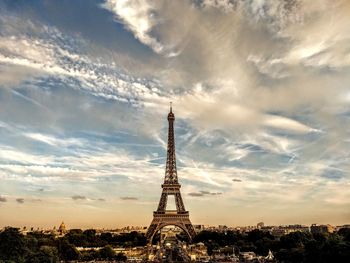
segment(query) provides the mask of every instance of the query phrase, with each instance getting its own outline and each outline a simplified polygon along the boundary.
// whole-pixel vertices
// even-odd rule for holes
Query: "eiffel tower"
[[[178,181],[175,150],[174,127],[175,116],[172,110],[172,106],[170,102],[170,111],[167,118],[169,123],[168,134],[168,141],[167,156],[165,176],[164,182],[162,185],[162,193],[157,210],[153,212],[153,219],[147,231],[146,236],[149,242],[151,243],[154,236],[159,230],[166,226],[174,225],[182,229],[186,233],[191,241],[195,235],[195,231],[189,218],[189,212],[185,208],[180,191],[181,186]],[[166,210],[168,195],[173,195],[176,203],[176,210]]]

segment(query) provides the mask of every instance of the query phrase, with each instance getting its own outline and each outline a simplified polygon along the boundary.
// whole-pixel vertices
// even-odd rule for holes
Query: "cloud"
[[[129,196],[124,196],[126,197],[120,197],[121,200],[138,200],[138,198]]]
[[[5,65],[7,66],[1,65],[0,66],[0,85],[3,86],[8,87],[12,87],[16,86],[20,84],[24,81],[26,81],[31,78],[32,78],[38,74],[38,73],[35,69],[31,69],[27,67],[23,66]]]
[[[204,191],[200,191],[198,192],[192,192],[188,193],[189,196],[198,197],[207,196],[220,195],[223,193],[219,192],[214,192]]]
[[[204,196],[204,194],[202,193],[198,193],[192,192],[194,193],[188,193],[189,196],[199,197],[200,196]]]
[[[30,37],[25,32],[18,32],[14,35],[5,35],[0,37],[0,62],[3,74],[0,74],[0,86],[8,86],[9,82],[6,78],[11,78],[9,71],[14,71],[19,77],[23,75],[27,85],[31,83],[36,83],[40,80],[47,79],[58,76],[59,81],[63,81],[66,86],[70,86],[75,89],[79,86],[83,90],[87,91],[95,96],[102,97],[109,100],[117,100],[125,103],[132,102],[139,105],[137,97],[151,104],[165,100],[159,94],[159,85],[151,79],[144,79],[125,74],[121,68],[123,65],[116,66],[113,60],[103,63],[97,58],[87,52],[83,53],[76,52],[76,50],[82,49],[89,50],[88,42],[82,38],[77,39],[73,42],[71,36],[65,34],[55,27],[45,26],[36,22],[30,22],[36,25],[35,33],[33,33],[34,29],[29,30],[34,34]],[[18,18],[8,15],[3,23],[18,23]],[[20,78],[14,78],[12,86],[16,85]],[[18,74],[19,70],[24,74]]]
[[[18,203],[23,204],[25,200],[24,198],[17,198],[16,201]]]
[[[85,196],[79,195],[75,195],[71,197],[73,200],[86,200],[87,198]]]
[[[314,129],[303,124],[297,121],[287,118],[280,116],[273,116],[269,115],[271,116],[267,116],[263,122],[263,125],[269,126],[270,127],[279,129],[292,132],[301,133],[315,132],[319,130],[315,129]]]
[[[157,41],[157,39],[151,36],[150,32],[155,25],[157,24],[156,20],[155,7],[155,1],[141,0],[136,1],[124,0],[120,1],[114,0],[107,0],[102,6],[105,8],[110,10],[115,13],[118,19],[124,22],[126,26],[135,36],[139,40],[143,43],[151,47],[154,51],[158,53],[162,52],[163,48],[162,44]]]
[[[60,147],[77,146],[81,146],[84,142],[81,140],[76,139],[74,138],[70,138],[60,139],[46,134],[36,133],[24,133],[23,135],[35,140],[38,141],[48,144],[52,146]]]
[[[0,196],[0,202],[7,202],[7,198],[3,196]]]
[[[105,202],[106,200],[103,198],[92,198],[90,199],[83,195],[75,195],[71,197],[74,201],[85,200],[93,200],[101,202]]]
[[[2,147],[1,149],[0,156],[2,159],[12,161],[16,161],[20,160],[23,163],[33,163],[41,165],[47,163],[51,160],[52,160],[49,156],[43,155],[38,155],[17,151],[15,148],[11,147]]]
[[[118,51],[100,39],[85,39],[77,27],[68,29],[51,21],[49,25],[32,15],[28,20],[20,12],[17,16],[10,9],[0,13],[1,30],[0,45],[0,130],[2,137],[0,148],[0,177],[6,190],[14,185],[19,189],[49,189],[54,191],[40,193],[59,199],[70,195],[72,187],[84,181],[81,196],[88,200],[90,191],[97,191],[96,196],[103,196],[114,189],[120,190],[121,199],[129,200],[145,183],[149,184],[143,195],[153,202],[160,197],[153,194],[163,178],[167,127],[166,116],[169,100],[174,102],[178,173],[185,193],[195,198],[222,194],[218,203],[213,202],[219,207],[237,204],[259,213],[276,218],[282,209],[304,212],[331,204],[335,217],[340,217],[340,209],[346,210],[349,198],[345,193],[349,177],[349,131],[343,127],[349,127],[349,42],[349,4],[345,1],[206,1],[155,1],[105,1],[105,7],[114,14],[117,22],[112,31],[101,30],[101,34],[116,35],[119,43],[126,43],[124,49]],[[196,199],[192,197],[194,209],[198,208]],[[130,33],[135,39],[122,39]],[[140,48],[139,42],[151,48]],[[113,196],[106,196],[106,200],[113,200]],[[131,49],[135,44],[140,50]],[[121,22],[128,33],[120,27]]]

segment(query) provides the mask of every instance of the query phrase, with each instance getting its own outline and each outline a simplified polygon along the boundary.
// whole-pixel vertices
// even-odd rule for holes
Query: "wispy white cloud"
[[[23,135],[32,139],[54,146],[59,147],[78,146],[82,146],[84,142],[82,139],[71,138],[67,138],[61,139],[48,135],[39,133],[24,133]]]
[[[0,159],[1,158],[2,160],[15,161],[13,162],[19,161],[25,163],[44,164],[48,163],[52,158],[51,156],[43,155],[34,155],[29,153],[21,152],[16,149],[8,147],[1,147]]]
[[[0,64],[7,70],[0,72],[1,85],[13,85],[17,84],[22,80],[27,80],[31,77],[41,78],[50,77],[57,77],[64,80],[67,84],[90,92],[96,96],[103,97],[108,99],[137,104],[140,99],[145,103],[153,104],[159,102],[164,102],[164,98],[160,97],[158,86],[153,82],[135,78],[124,74],[114,63],[105,64],[98,60],[91,59],[87,54],[78,53],[74,50],[85,47],[89,44],[80,38],[72,44],[69,36],[65,35],[56,28],[37,25],[41,30],[41,35],[37,37],[29,37],[25,34],[7,35],[0,37]],[[9,70],[21,73],[10,79]],[[8,20],[11,21],[18,19],[8,16]],[[81,84],[77,87],[74,81],[78,81]]]
[[[156,17],[157,16],[155,6],[157,4],[156,1],[141,0],[135,1],[124,0],[120,1],[116,0],[107,0],[102,6],[110,10],[116,14],[118,19],[124,22],[128,29],[132,31],[137,39],[138,39],[143,43],[151,47],[155,52],[160,53],[162,52],[164,48],[162,44],[158,42],[158,40],[150,34],[153,27],[157,24]]]

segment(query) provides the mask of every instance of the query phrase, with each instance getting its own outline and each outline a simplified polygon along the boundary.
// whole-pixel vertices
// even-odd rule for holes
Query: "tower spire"
[[[168,120],[169,124],[168,131],[168,138],[167,155],[166,168],[165,175],[164,184],[177,184],[178,182],[177,174],[176,161],[175,148],[174,127],[175,116],[173,112],[172,111],[172,102],[170,102],[170,111],[168,115]]]
[[[181,186],[178,181],[176,163],[175,147],[174,128],[175,115],[172,111],[172,104],[170,101],[170,111],[167,118],[169,123],[168,134],[167,156],[165,174],[164,182],[162,185],[162,192],[157,210],[153,214],[153,219],[150,226],[147,231],[146,236],[149,242],[151,243],[155,233],[165,226],[170,225],[175,225],[183,229],[191,240],[196,234],[189,218],[189,212],[185,208],[180,191]],[[169,194],[170,195],[174,196],[176,206],[176,210],[167,210],[167,203]]]

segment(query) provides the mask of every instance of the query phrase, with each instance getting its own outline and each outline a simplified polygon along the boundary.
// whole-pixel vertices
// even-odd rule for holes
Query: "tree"
[[[102,259],[113,259],[116,253],[115,252],[111,246],[108,245],[99,250],[99,257]]]
[[[108,233],[101,233],[100,238],[102,240],[108,243],[108,244],[112,244],[113,242],[113,237],[112,233],[106,232]]]
[[[26,263],[54,263],[59,261],[57,248],[55,247],[46,246],[42,246],[38,252],[30,256],[26,259]]]
[[[250,231],[247,236],[247,240],[251,242],[256,243],[257,241],[262,239],[265,238],[272,240],[275,238],[268,232],[265,232],[258,229],[253,229],[255,230]]]
[[[59,250],[60,259],[65,260],[78,260],[80,257],[80,252],[76,249],[74,245],[70,244],[67,239],[63,237],[58,240],[58,252]]]
[[[274,249],[278,242],[274,240],[272,240],[266,237],[264,237],[261,239],[256,241],[255,243],[256,249],[256,253],[260,255],[267,255],[269,250],[274,250]]]
[[[349,242],[350,242],[350,228],[341,228],[340,230],[339,228],[338,234],[343,237],[344,241]]]
[[[93,249],[90,250],[82,251],[81,256],[81,260],[84,261],[91,261],[96,259],[99,258],[99,252]]]
[[[115,257],[116,260],[119,261],[125,262],[127,260],[127,256],[126,258],[125,254],[121,253],[118,253]]]
[[[124,233],[120,235],[115,236],[114,239],[117,243],[121,243],[125,246],[142,246],[146,245],[147,241],[145,235],[135,231],[133,231],[129,233]],[[154,242],[156,239],[157,233],[156,235],[153,239]]]
[[[78,229],[73,229],[68,232],[65,237],[68,239],[69,243],[70,243],[78,247],[84,247],[88,245],[88,241],[87,240],[86,235],[84,235],[82,230]]]
[[[18,228],[7,227],[4,231],[0,233],[0,260],[12,260],[16,262],[24,262],[25,255],[26,251],[25,243],[23,235],[19,232]]]
[[[297,231],[298,232],[293,232],[281,237],[280,240],[280,247],[289,249],[290,248],[299,248],[305,246],[303,245],[311,240],[312,240],[312,236],[308,233],[301,232]]]
[[[83,233],[88,240],[89,241],[94,241],[96,236],[96,230],[94,229],[87,229],[89,230],[85,230]]]

